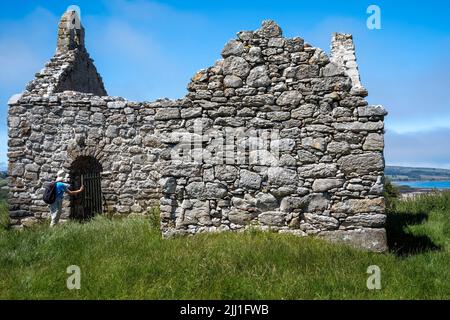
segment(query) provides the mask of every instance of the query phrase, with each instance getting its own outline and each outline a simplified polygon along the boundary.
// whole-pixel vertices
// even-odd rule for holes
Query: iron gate
[[[81,175],[81,185],[85,186],[84,191],[80,195],[82,199],[81,205],[83,205],[85,218],[88,218],[98,214],[102,213],[102,202],[101,181],[99,172],[92,172]]]
[[[103,213],[103,197],[101,187],[101,167],[97,160],[91,157],[81,157],[74,162],[72,167],[71,174],[72,190],[78,190],[84,184],[84,191],[78,195],[71,197],[71,217],[75,219],[82,220],[91,219],[94,215]]]

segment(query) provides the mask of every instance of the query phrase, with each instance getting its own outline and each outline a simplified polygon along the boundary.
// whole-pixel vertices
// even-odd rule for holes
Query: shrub
[[[396,200],[400,197],[400,191],[397,187],[393,185],[389,179],[385,179],[384,188],[384,196],[386,200],[386,207],[388,211],[392,211]]]

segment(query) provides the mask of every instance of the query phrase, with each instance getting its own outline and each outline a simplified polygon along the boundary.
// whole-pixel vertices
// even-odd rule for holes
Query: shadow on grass
[[[422,235],[418,236],[411,234],[406,230],[407,226],[422,224],[427,221],[428,217],[425,213],[416,214],[396,213],[388,213],[387,216],[386,230],[387,234],[387,239],[389,250],[400,257],[405,257],[430,251],[440,250],[442,248],[437,245],[427,236]]]

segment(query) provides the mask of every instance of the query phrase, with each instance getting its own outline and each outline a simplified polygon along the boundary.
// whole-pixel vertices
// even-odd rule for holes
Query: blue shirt
[[[56,199],[62,199],[64,195],[64,192],[68,190],[69,184],[61,182],[56,182]]]

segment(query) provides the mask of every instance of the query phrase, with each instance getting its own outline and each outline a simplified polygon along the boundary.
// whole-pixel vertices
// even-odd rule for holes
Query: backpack
[[[55,202],[56,196],[56,182],[52,182],[46,186],[44,192],[43,197],[43,201],[47,204],[52,204]]]

